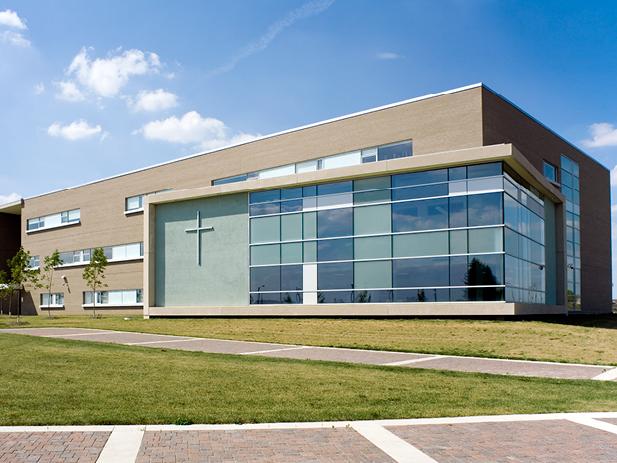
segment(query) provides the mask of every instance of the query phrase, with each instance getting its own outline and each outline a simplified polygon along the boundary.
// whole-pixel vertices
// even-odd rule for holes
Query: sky
[[[613,191],[617,186],[617,8],[614,1],[400,0],[163,0],[100,1],[0,0],[0,203],[77,184],[294,127],[430,93],[482,82],[517,104],[610,169]],[[617,243],[617,223],[613,223],[613,243]],[[617,281],[617,260],[613,263],[614,281]]]

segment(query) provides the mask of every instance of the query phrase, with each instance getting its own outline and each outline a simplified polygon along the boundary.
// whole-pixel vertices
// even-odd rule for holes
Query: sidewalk
[[[403,463],[452,463],[503,462],[608,463],[617,461],[617,412],[607,413],[574,413],[531,415],[516,415],[341,422],[273,423],[238,425],[178,425],[0,427],[0,461],[49,463],[53,461],[103,463],[236,462],[273,463],[343,462],[356,463],[396,462]]]
[[[509,375],[571,379],[589,379],[611,381],[617,380],[617,368],[610,366],[500,359],[412,353],[321,347],[213,339],[81,328],[16,328],[14,329],[0,329],[0,333],[7,333],[75,340],[103,342],[135,346],[242,355],[254,355],[281,358],[343,362],[410,368],[418,368]]]

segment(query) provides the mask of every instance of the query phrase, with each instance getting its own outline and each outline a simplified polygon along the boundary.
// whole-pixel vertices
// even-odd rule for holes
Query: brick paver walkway
[[[483,462],[488,463],[519,463],[538,462],[581,463],[585,462],[602,463],[615,463],[617,459],[617,435],[587,427],[564,420],[544,421],[456,424],[442,425],[401,426],[387,428],[392,432],[441,463]]]
[[[199,431],[150,431],[145,433],[136,463],[162,463],[221,462],[282,463],[305,462],[334,463],[391,463],[395,461],[356,432],[350,428],[332,428],[328,429],[302,429]]]
[[[259,355],[269,357],[344,362],[416,368],[509,375],[545,377],[567,379],[584,379],[617,380],[617,368],[599,365],[586,365],[468,357],[437,355],[356,349],[333,348],[202,338],[79,328],[17,328],[15,329],[1,329],[0,333],[23,334],[28,335],[149,347],[215,353],[246,355]]]
[[[18,432],[14,433],[0,433],[0,462],[27,463],[35,462],[40,463],[81,463],[96,462],[110,434],[109,432]]]
[[[414,463],[612,463],[617,461],[617,412],[607,413],[573,413],[537,415],[524,415],[312,423],[271,423],[240,425],[196,425],[98,426],[0,427],[0,463],[38,462],[157,463],[210,463],[233,462],[280,463],[379,463],[383,462]]]

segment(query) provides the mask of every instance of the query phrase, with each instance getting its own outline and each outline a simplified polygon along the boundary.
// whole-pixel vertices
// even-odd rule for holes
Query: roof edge
[[[441,92],[428,94],[352,113],[308,124],[262,136],[248,141],[233,144],[207,151],[195,153],[159,163],[125,172],[87,182],[73,186],[50,191],[25,198],[27,200],[65,191],[76,189],[109,180],[156,168],[166,165],[210,154],[232,148],[244,145],[311,128],[383,110],[411,103],[436,97],[460,92],[481,87],[488,88],[481,82],[460,87]]]
[[[607,171],[611,170],[605,166],[592,156],[570,141],[565,138],[554,130],[529,113],[511,100],[491,88],[482,82],[480,86],[506,102],[527,117],[542,127],[579,152],[584,156],[591,160]]]

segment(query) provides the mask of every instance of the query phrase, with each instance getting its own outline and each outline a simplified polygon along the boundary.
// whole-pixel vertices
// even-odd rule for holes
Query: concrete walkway
[[[274,423],[239,425],[180,425],[0,427],[0,462],[22,462],[157,463],[177,462],[328,463],[392,463],[524,463],[614,463],[617,459],[617,413],[579,413],[491,416],[339,422]]]
[[[134,346],[241,355],[253,355],[282,358],[344,362],[410,368],[417,368],[510,375],[571,379],[589,379],[611,381],[617,380],[617,367],[608,366],[515,360],[409,353],[356,349],[334,348],[202,338],[80,328],[17,328],[13,329],[1,329],[0,333],[10,333],[55,338],[120,344]]]

